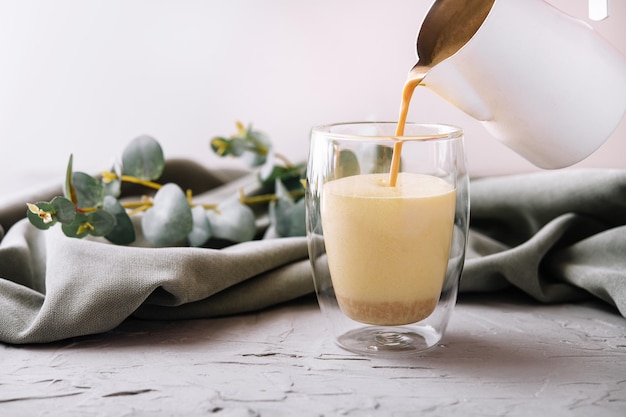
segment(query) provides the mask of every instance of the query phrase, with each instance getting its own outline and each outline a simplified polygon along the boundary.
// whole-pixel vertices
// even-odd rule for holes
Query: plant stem
[[[76,207],[76,211],[80,213],[91,213],[96,211],[100,209],[97,207],[86,207],[80,208]]]
[[[126,209],[132,209],[140,207],[149,206],[153,205],[151,201],[143,200],[142,201],[128,202],[122,204],[122,207]]]
[[[278,153],[275,153],[274,156],[284,162],[286,168],[292,168],[294,165],[289,161],[287,157],[282,154]]]
[[[162,186],[162,185],[151,181],[145,180],[135,177],[126,175],[122,175],[121,180],[121,181],[126,182],[142,185],[153,189],[158,190],[163,187]]]
[[[275,194],[268,194],[260,195],[256,196],[246,197],[243,191],[244,190],[240,190],[240,202],[247,205],[266,203],[274,201],[278,198]],[[303,191],[296,190],[289,192],[290,196],[295,198],[300,197],[304,195]]]
[[[161,184],[147,180],[140,179],[140,178],[128,175],[122,175],[121,178],[115,173],[110,171],[105,171],[101,173],[101,174],[105,183],[108,183],[117,179],[119,179],[123,182],[127,182],[145,186],[152,189],[158,190],[163,187]]]

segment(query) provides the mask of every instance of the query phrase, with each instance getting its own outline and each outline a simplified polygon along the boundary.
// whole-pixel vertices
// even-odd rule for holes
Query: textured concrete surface
[[[130,320],[112,332],[47,345],[25,346],[0,345],[0,416],[198,416],[426,416],[626,416],[626,320],[604,304],[542,305],[508,295],[474,296],[464,295],[457,306],[443,344],[422,356],[398,359],[382,359],[355,355],[338,348],[329,336],[314,299],[308,299],[255,314],[220,319],[177,322],[153,322]]]

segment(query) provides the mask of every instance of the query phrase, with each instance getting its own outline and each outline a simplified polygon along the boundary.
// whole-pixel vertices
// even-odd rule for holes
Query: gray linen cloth
[[[310,294],[314,292],[305,238],[265,238],[243,243],[211,248],[116,246],[101,240],[66,238],[57,227],[45,232],[37,230],[24,220],[25,202],[37,200],[25,195],[24,201],[0,203],[0,223],[6,232],[0,243],[0,341],[15,344],[48,342],[111,330],[129,317],[149,319],[184,319],[213,317],[255,311]],[[515,287],[543,302],[562,302],[598,298],[615,307],[622,316],[626,316],[626,170],[563,170],[538,173],[476,179],[471,182],[472,217],[467,261],[461,282],[461,292],[492,292],[495,297],[500,289]],[[212,172],[190,162],[170,161],[166,170],[176,183],[203,191],[201,197],[209,201],[233,194],[242,184],[254,182],[254,177]],[[260,230],[267,226],[259,220]]]

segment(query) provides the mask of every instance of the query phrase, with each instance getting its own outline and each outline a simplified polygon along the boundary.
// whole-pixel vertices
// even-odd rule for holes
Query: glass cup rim
[[[340,127],[378,125],[397,125],[397,121],[358,121],[354,122],[342,122],[332,123],[315,126],[311,129],[312,134],[322,134],[328,138],[344,140],[368,140],[372,141],[381,140],[423,141],[442,140],[449,140],[462,138],[464,134],[463,129],[453,125],[441,123],[432,123],[406,122],[405,131],[407,127],[414,127],[432,130],[432,133],[422,134],[416,135],[414,134],[403,136],[376,134],[360,134],[354,133],[332,132],[333,128]]]

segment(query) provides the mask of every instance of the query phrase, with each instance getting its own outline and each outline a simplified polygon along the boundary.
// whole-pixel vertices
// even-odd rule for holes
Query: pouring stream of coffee
[[[496,0],[439,0],[434,3],[423,22],[417,41],[417,48],[418,62],[411,70],[403,87],[399,118],[395,134],[397,139],[394,145],[389,180],[389,186],[395,187],[399,170],[401,152],[403,141],[398,138],[404,135],[404,130],[410,102],[414,89],[421,84],[431,68],[437,64],[453,55],[463,47],[474,35],[483,23]]]

